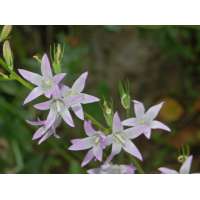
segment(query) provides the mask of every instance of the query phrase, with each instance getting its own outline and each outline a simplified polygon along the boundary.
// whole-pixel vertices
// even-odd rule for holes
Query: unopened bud
[[[12,26],[10,25],[5,25],[2,30],[1,34],[0,35],[0,42],[4,41],[5,40],[6,40],[10,33],[12,29]]]
[[[123,107],[127,110],[130,108],[130,102],[131,100],[129,95],[125,93],[124,93],[121,98],[121,103]]]
[[[9,42],[10,41],[5,41],[3,45],[3,56],[9,70],[13,70],[13,57],[11,49]]]
[[[109,106],[107,102],[104,100],[103,107],[103,109],[104,117],[108,126],[111,127],[112,125],[113,111],[112,106]]]
[[[179,155],[177,159],[179,163],[183,163],[187,160],[188,156],[182,155],[180,155],[180,157]]]

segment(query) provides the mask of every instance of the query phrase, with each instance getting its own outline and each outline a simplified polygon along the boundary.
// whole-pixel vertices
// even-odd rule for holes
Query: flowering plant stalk
[[[145,173],[138,160],[143,161],[144,158],[139,148],[134,144],[134,140],[144,134],[149,141],[152,134],[152,130],[157,129],[163,130],[167,133],[172,132],[169,127],[156,119],[156,118],[164,103],[162,102],[149,108],[146,112],[143,103],[136,100],[131,100],[129,84],[126,88],[121,83],[120,87],[121,105],[125,109],[127,119],[122,120],[119,112],[113,109],[113,105],[105,100],[102,107],[103,113],[107,126],[103,125],[89,114],[84,111],[84,104],[98,103],[101,99],[83,92],[85,87],[87,78],[89,73],[85,72],[80,75],[71,86],[64,84],[64,80],[68,75],[62,72],[61,62],[63,57],[64,51],[60,45],[54,46],[52,57],[52,67],[47,54],[44,54],[41,60],[41,74],[39,74],[22,69],[18,69],[18,73],[15,72],[13,54],[9,42],[7,38],[11,30],[10,27],[4,27],[3,31],[0,37],[0,41],[4,41],[3,50],[3,59],[0,57],[0,64],[8,73],[8,75],[0,73],[1,78],[7,80],[16,80],[31,91],[25,99],[23,105],[27,104],[42,96],[48,99],[44,102],[33,105],[35,109],[42,111],[49,110],[46,119],[38,119],[34,121],[26,120],[28,124],[39,127],[33,135],[33,140],[38,140],[38,145],[44,142],[50,137],[60,138],[57,128],[64,122],[64,124],[71,127],[75,127],[74,121],[71,114],[72,111],[78,119],[83,120],[83,125],[86,136],[82,138],[75,138],[71,140],[71,145],[67,150],[74,151],[88,150],[80,166],[84,167],[92,161],[103,162],[100,167],[92,169],[88,169],[88,173],[135,173],[136,170],[139,173]],[[131,156],[134,163],[117,165],[112,163],[114,158],[123,151]],[[184,156],[183,164],[179,172],[189,174],[193,157],[188,154]],[[178,173],[177,171],[162,167],[158,169],[163,173]],[[108,147],[112,147],[109,155],[105,156],[104,153]],[[132,117],[131,107],[133,103],[135,117]]]

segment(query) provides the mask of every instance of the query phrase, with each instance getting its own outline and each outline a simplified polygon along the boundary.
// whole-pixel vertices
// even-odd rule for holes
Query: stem
[[[109,129],[106,128],[99,122],[93,117],[89,114],[85,112],[85,115],[87,119],[91,120],[94,125],[95,125],[104,132],[107,133],[108,133]]]
[[[138,161],[135,157],[131,157],[134,164],[134,165],[140,174],[144,174],[145,173],[143,169]]]

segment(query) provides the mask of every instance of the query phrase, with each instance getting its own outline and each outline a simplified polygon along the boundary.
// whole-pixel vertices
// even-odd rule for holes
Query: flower
[[[157,105],[150,107],[145,114],[145,109],[143,104],[141,102],[134,100],[134,109],[136,117],[137,118],[130,118],[123,121],[122,123],[124,126],[128,126],[139,127],[144,130],[142,132],[149,140],[151,136],[151,129],[161,129],[165,130],[169,132],[171,131],[170,128],[165,125],[159,121],[155,120],[154,120],[158,114],[163,104],[163,102]]]
[[[141,130],[136,127],[126,129],[125,131],[123,128],[122,123],[117,112],[114,114],[113,121],[112,130],[112,134],[108,135],[106,139],[106,145],[108,145],[112,144],[112,150],[110,155],[107,160],[108,162],[112,160],[113,157],[121,152],[121,149],[124,149],[125,151],[141,160],[142,160],[142,156],[138,149],[135,145],[131,140],[137,137],[141,134]]]
[[[95,158],[100,161],[102,161],[103,151],[103,150],[105,147],[105,134],[100,131],[96,131],[92,126],[91,122],[89,121],[84,121],[84,128],[85,132],[88,137],[80,139],[75,139],[71,140],[72,144],[69,148],[69,150],[76,151],[88,149],[90,149],[86,155],[81,165],[82,167],[86,165],[94,158]]]
[[[44,55],[41,62],[41,69],[42,75],[37,74],[23,69],[18,69],[19,72],[22,76],[24,78],[28,81],[37,86],[32,90],[26,99],[25,98],[24,104],[28,103],[38,97],[44,94],[46,97],[50,98],[54,92],[60,82],[62,81],[66,74],[65,73],[61,73],[54,76],[53,76],[49,60],[46,54],[44,54]]]
[[[40,144],[46,140],[51,136],[53,135],[56,138],[61,138],[57,135],[56,130],[57,126],[58,127],[61,122],[61,118],[57,118],[50,128],[47,129],[45,126],[46,122],[45,120],[41,121],[40,119],[37,121],[31,121],[27,120],[27,124],[28,123],[34,126],[41,126],[34,134],[32,139],[35,140],[39,139],[39,140],[38,144]]]
[[[89,175],[90,174],[134,174],[135,172],[135,167],[132,165],[121,165],[111,164],[105,163],[107,164],[104,164],[98,168],[91,169],[87,171]]]
[[[34,105],[35,108],[39,110],[50,110],[46,120],[45,123],[45,128],[47,129],[43,130],[43,131],[47,131],[45,130],[48,129],[53,125],[58,117],[61,117],[69,126],[74,127],[73,119],[72,118],[69,109],[72,106],[80,102],[81,101],[81,97],[79,96],[69,96],[69,97],[64,99],[61,95],[61,93],[59,89],[58,88],[54,91],[52,99],[45,102],[44,102]]]
[[[179,171],[178,171],[164,167],[162,167],[158,169],[161,173],[166,174],[189,174],[190,172],[192,162],[193,156],[191,156],[193,155],[189,156],[181,166]]]
[[[70,87],[64,85],[61,89],[63,97],[66,98],[69,96],[76,96],[78,95],[82,97],[82,101],[81,102],[77,104],[72,106],[72,109],[77,117],[82,120],[84,120],[84,114],[83,109],[81,104],[85,104],[92,103],[99,101],[100,99],[96,97],[83,93],[82,92],[85,86],[85,84],[88,74],[88,72],[84,72],[86,73],[81,74],[79,78],[75,81],[71,88],[68,88]]]

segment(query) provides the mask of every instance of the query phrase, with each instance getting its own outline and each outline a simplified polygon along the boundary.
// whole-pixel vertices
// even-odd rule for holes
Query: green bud
[[[183,163],[187,160],[188,156],[184,155],[180,155],[180,157],[179,155],[177,159],[179,163]]]
[[[130,105],[131,101],[129,94],[124,93],[121,97],[121,103],[125,110],[126,108],[126,110],[130,109]]]
[[[54,45],[52,54],[51,58],[52,56],[52,62],[55,73],[60,73],[61,71],[61,64],[63,57],[64,50],[61,46],[61,44],[56,44],[58,45]]]
[[[113,106],[112,105],[108,105],[108,103],[104,100],[102,108],[104,116],[105,119],[108,126],[111,127],[112,127],[113,112],[113,107],[112,109]]]
[[[0,42],[4,41],[5,40],[6,40],[10,33],[12,29],[12,26],[10,25],[5,25],[2,30],[1,34],[0,35]]]
[[[3,45],[3,56],[9,70],[13,70],[13,57],[11,49],[9,42],[10,41],[5,41]]]

